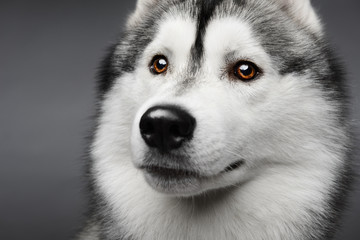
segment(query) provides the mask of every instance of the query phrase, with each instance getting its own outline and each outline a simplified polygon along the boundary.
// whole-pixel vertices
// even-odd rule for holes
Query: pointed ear
[[[128,20],[127,25],[128,27],[131,26],[135,25],[139,20],[140,19],[141,19],[148,9],[151,9],[151,6],[155,4],[160,2],[162,0],[137,0],[136,8],[135,10],[130,16]]]
[[[322,31],[322,25],[312,5],[310,0],[275,0],[279,2],[300,24],[310,28],[314,33],[321,33]]]

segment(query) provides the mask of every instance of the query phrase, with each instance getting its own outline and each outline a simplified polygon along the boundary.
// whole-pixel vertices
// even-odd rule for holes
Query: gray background
[[[96,69],[105,49],[116,37],[123,25],[124,20],[135,5],[135,1],[114,0],[102,1],[89,0],[81,1],[1,0],[0,5],[0,239],[9,240],[25,239],[44,240],[67,240],[79,226],[87,201],[81,189],[84,187],[81,176],[83,163],[81,159],[86,145],[85,137],[92,125],[91,117],[94,113],[94,78]],[[359,11],[360,2],[356,0],[317,0],[315,4],[325,22],[331,42],[344,61],[349,73],[351,95],[353,95],[352,116],[356,125],[360,117],[360,100],[359,96],[360,84],[356,76],[359,66],[360,20]],[[359,183],[357,183],[337,240],[360,240],[360,202]]]

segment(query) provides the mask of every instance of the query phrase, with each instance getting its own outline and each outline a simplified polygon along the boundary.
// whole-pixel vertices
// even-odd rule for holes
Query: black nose
[[[142,117],[140,121],[140,131],[141,135],[145,142],[149,147],[156,148],[162,153],[169,152],[169,151],[180,147],[184,141],[189,140],[192,138],[196,123],[196,120],[189,113],[182,109],[176,106],[156,106],[148,109]]]

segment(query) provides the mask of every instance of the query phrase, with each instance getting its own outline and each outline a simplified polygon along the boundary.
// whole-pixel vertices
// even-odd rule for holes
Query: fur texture
[[[255,240],[286,239],[292,240],[330,239],[334,233],[350,179],[348,122],[343,74],[324,37],[321,23],[308,0],[139,0],[135,11],[129,19],[125,32],[104,61],[99,87],[99,118],[91,146],[90,181],[93,203],[88,223],[78,239],[130,240],[233,239]],[[184,142],[181,147],[164,154],[147,145],[139,128],[143,114],[153,106],[170,106],[183,108],[197,120],[192,139]],[[247,60],[257,65],[259,73],[254,80],[247,82],[234,78],[233,69],[237,62]],[[154,75],[149,68],[154,56],[166,56],[168,68],[165,74]],[[148,170],[149,166],[164,169],[171,169],[173,173],[185,173],[189,175],[156,178]],[[155,114],[157,118],[169,118],[169,114],[160,111]]]

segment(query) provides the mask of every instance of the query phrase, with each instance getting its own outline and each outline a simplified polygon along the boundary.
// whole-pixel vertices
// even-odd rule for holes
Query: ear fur
[[[315,33],[321,33],[322,31],[322,25],[312,5],[310,0],[275,0],[277,1],[301,24],[305,26],[311,28],[309,29]]]
[[[130,27],[136,24],[139,19],[144,15],[147,10],[147,9],[151,8],[152,5],[160,2],[162,0],[137,0],[137,3],[136,8],[134,12],[129,18],[128,23],[127,21],[127,26]]]
[[[284,8],[288,11],[290,15],[294,17],[299,23],[307,27],[309,27],[312,32],[317,33],[322,33],[322,25],[312,5],[310,0],[275,0]],[[130,27],[136,24],[139,19],[146,13],[147,9],[150,9],[152,5],[159,3],[162,0],[137,0],[136,10],[134,12],[130,17],[127,23],[127,26]]]

